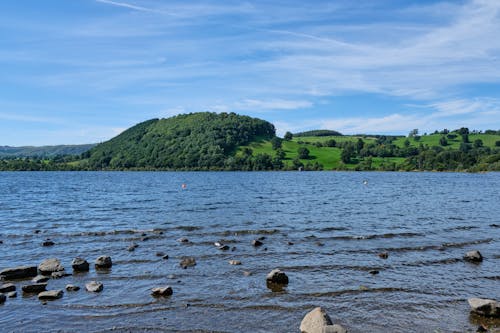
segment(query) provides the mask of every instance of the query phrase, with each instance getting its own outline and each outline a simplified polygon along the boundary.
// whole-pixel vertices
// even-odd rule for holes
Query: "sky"
[[[416,127],[420,133],[464,127],[477,130],[500,129],[500,0],[443,1],[361,0],[315,1],[291,0],[285,1],[69,0],[18,0],[0,2],[0,144],[13,146],[93,143],[108,140],[134,124],[153,118],[166,118],[177,114],[204,111],[238,113],[267,120],[275,124],[278,134],[316,129],[331,129],[347,134],[406,134]]]

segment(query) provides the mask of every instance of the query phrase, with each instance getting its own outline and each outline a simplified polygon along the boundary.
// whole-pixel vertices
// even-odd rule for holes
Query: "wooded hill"
[[[154,119],[135,125],[109,141],[97,145],[79,156],[60,156],[52,158],[23,158],[0,160],[0,170],[360,170],[409,171],[418,170],[441,171],[500,171],[500,131],[492,130],[481,132],[462,128],[451,131],[445,129],[431,134],[418,135],[418,131],[414,130],[407,136],[361,135],[343,135],[336,131],[320,130],[299,133],[299,137],[287,132],[283,139],[276,136],[274,126],[267,121],[231,113],[217,113],[204,112],[180,115],[166,119]]]

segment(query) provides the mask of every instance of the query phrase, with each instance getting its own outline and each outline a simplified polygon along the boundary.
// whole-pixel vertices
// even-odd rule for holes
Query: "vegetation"
[[[167,119],[152,119],[132,127],[116,137],[94,147],[78,156],[65,156],[26,158],[13,158],[0,160],[0,170],[284,170],[358,170],[411,171],[415,170],[444,171],[500,171],[500,131],[492,130],[481,132],[462,128],[451,131],[446,129],[429,134],[419,135],[418,129],[412,130],[408,136],[362,135],[322,135],[326,133],[339,133],[335,131],[310,131],[311,136],[287,133],[283,139],[276,137],[274,126],[266,121],[230,113],[217,114],[205,112],[177,116]]]
[[[0,158],[23,158],[27,157],[32,158],[50,158],[58,156],[75,155],[79,155],[90,149],[96,145],[94,144],[85,144],[83,145],[68,145],[46,146],[35,147],[31,146],[17,147],[4,146],[0,146]]]
[[[332,130],[311,130],[313,131],[300,132],[292,135],[295,137],[310,137],[317,136],[315,137],[334,136],[341,136],[343,135],[339,132]]]

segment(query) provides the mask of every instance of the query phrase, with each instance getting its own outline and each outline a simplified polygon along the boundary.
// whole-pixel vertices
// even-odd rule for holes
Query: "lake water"
[[[3,173],[0,177],[0,269],[21,265],[37,265],[46,258],[58,257],[70,273],[72,258],[82,256],[92,263],[100,254],[111,255],[113,262],[112,270],[100,272],[91,267],[89,272],[49,281],[48,289],[63,289],[68,282],[82,286],[79,292],[65,292],[63,298],[43,305],[35,296],[22,294],[19,287],[28,281],[16,281],[19,296],[0,306],[0,331],[75,331],[256,332],[296,332],[304,315],[316,306],[323,306],[335,322],[344,325],[351,332],[475,332],[479,322],[469,316],[468,297],[500,298],[500,174],[417,173],[269,172],[35,172]],[[274,292],[266,288],[265,277],[272,268],[281,268],[291,281],[282,292]],[[158,299],[150,296],[151,287],[172,285],[174,296]],[[475,249],[480,250],[485,258],[481,265],[462,261],[463,253]],[[92,279],[104,282],[103,293],[93,294],[85,291],[84,284]],[[197,262],[195,267],[183,269],[178,264],[183,256],[194,256]],[[212,243],[221,240],[235,249],[227,251],[218,250]],[[254,249],[250,242],[264,236],[263,246]],[[57,243],[51,247],[41,246],[46,237]],[[155,255],[160,251],[170,255],[167,261]],[[230,259],[241,260],[242,266],[229,265]],[[126,249],[133,243],[140,245],[132,253]],[[378,253],[389,252],[389,259],[380,259]],[[187,237],[190,243],[177,242],[180,237]],[[373,270],[381,271],[377,276],[369,273]]]

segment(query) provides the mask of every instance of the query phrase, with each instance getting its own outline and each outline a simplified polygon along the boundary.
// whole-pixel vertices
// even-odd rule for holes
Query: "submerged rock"
[[[76,291],[80,290],[80,287],[72,284],[67,284],[69,285],[66,285],[65,289],[68,291]]]
[[[481,316],[489,317],[500,318],[500,304],[496,301],[491,299],[471,298],[467,300],[471,308],[471,312]]]
[[[55,245],[55,244],[52,240],[48,239],[46,240],[42,243],[42,246],[47,247]]]
[[[15,298],[17,297],[17,293],[16,291],[12,291],[8,293],[7,292],[7,297],[10,298]]]
[[[131,244],[127,249],[127,251],[132,252],[133,250],[134,252],[136,248],[140,246],[139,245],[135,243]]]
[[[463,258],[465,260],[471,262],[478,263],[483,261],[483,258],[480,252],[476,250],[474,251],[470,251],[465,254]]]
[[[85,285],[87,291],[92,292],[101,292],[103,289],[103,284],[100,282],[95,281],[91,281]]]
[[[57,272],[64,271],[64,267],[61,264],[60,260],[56,258],[51,258],[43,261],[39,264],[38,269],[42,275],[50,275],[54,272]]]
[[[229,264],[234,265],[240,265],[242,264],[241,261],[237,260],[229,260]]]
[[[266,281],[271,283],[282,284],[288,284],[289,280],[287,275],[285,273],[278,269],[273,269],[266,277]]]
[[[22,291],[26,293],[38,293],[44,291],[46,291],[47,283],[34,283],[36,284],[31,284],[22,286]]]
[[[347,333],[347,330],[341,326],[336,324],[334,325],[325,310],[320,307],[317,307],[305,315],[300,325],[300,329],[301,333]]]
[[[57,271],[59,272],[54,272],[51,274],[51,278],[55,279],[59,279],[64,277],[71,276],[71,274],[64,271]]]
[[[179,237],[178,242],[183,243],[187,243],[189,242],[188,238],[184,237],[181,238],[180,239]]]
[[[72,265],[73,271],[78,272],[84,272],[89,271],[89,264],[85,259],[78,257],[74,259],[73,258]]]
[[[34,283],[43,283],[49,281],[50,277],[42,275],[38,275],[31,280]]]
[[[260,240],[256,239],[252,241],[252,245],[255,247],[258,247],[263,245],[263,244]]]
[[[6,300],[7,298],[5,294],[1,293],[0,294],[0,304],[3,304]]]
[[[383,253],[379,253],[378,256],[382,259],[388,259],[389,255],[388,252],[381,252]]]
[[[152,289],[152,291],[151,295],[156,297],[163,296],[161,297],[170,296],[173,294],[173,290],[172,287],[168,286],[164,286],[166,287],[157,287]]]
[[[95,261],[95,267],[98,269],[104,269],[111,268],[112,266],[112,261],[110,256],[104,256],[106,255],[98,257]]]
[[[38,294],[38,298],[41,300],[54,300],[62,298],[63,294],[63,291],[61,290],[48,290],[50,291],[45,291]]]
[[[185,257],[181,260],[180,265],[181,267],[185,269],[188,267],[192,267],[196,265],[196,261],[195,258],[191,257]]]
[[[230,249],[231,248],[227,245],[222,245],[218,247],[219,250],[226,251]]]
[[[6,293],[17,290],[15,285],[11,283],[7,283],[0,286],[0,293]]]
[[[0,278],[5,279],[3,280],[19,279],[30,278],[35,276],[38,274],[37,267],[35,266],[20,266],[12,268],[7,268],[1,271],[0,272]]]

